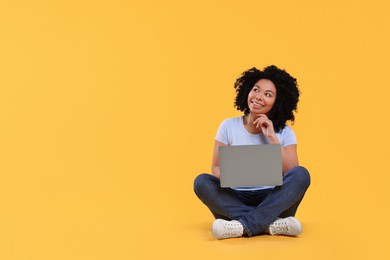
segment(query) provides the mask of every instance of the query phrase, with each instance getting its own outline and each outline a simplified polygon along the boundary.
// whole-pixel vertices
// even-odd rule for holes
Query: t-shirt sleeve
[[[296,136],[294,132],[290,127],[286,126],[283,132],[283,134],[282,147],[290,145],[297,144],[297,141]]]
[[[216,140],[225,144],[228,144],[228,131],[227,122],[225,119],[220,125],[216,134],[215,140]]]

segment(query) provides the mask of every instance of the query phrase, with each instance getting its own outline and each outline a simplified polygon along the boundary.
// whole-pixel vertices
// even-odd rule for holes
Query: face
[[[267,79],[261,79],[256,82],[248,96],[248,106],[251,113],[258,114],[263,114],[267,115],[272,108],[275,102],[276,98],[276,88],[273,82]]]

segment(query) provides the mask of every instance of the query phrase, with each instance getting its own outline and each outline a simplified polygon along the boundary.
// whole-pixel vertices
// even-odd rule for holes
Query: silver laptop
[[[262,144],[260,145],[221,146],[219,148],[220,172],[221,187],[241,187],[264,186],[277,186],[282,185],[283,181],[282,171],[281,148],[281,144]]]

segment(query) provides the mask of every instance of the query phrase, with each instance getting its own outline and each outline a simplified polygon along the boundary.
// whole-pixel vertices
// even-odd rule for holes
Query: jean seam
[[[239,221],[243,226],[245,230],[248,235],[249,236],[253,236],[253,234],[248,227],[244,220],[240,217],[237,221]]]

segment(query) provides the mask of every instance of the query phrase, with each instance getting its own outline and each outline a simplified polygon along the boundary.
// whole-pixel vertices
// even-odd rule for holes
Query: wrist
[[[274,134],[269,137],[268,138],[271,144],[280,144],[279,140],[276,135],[277,134]]]

